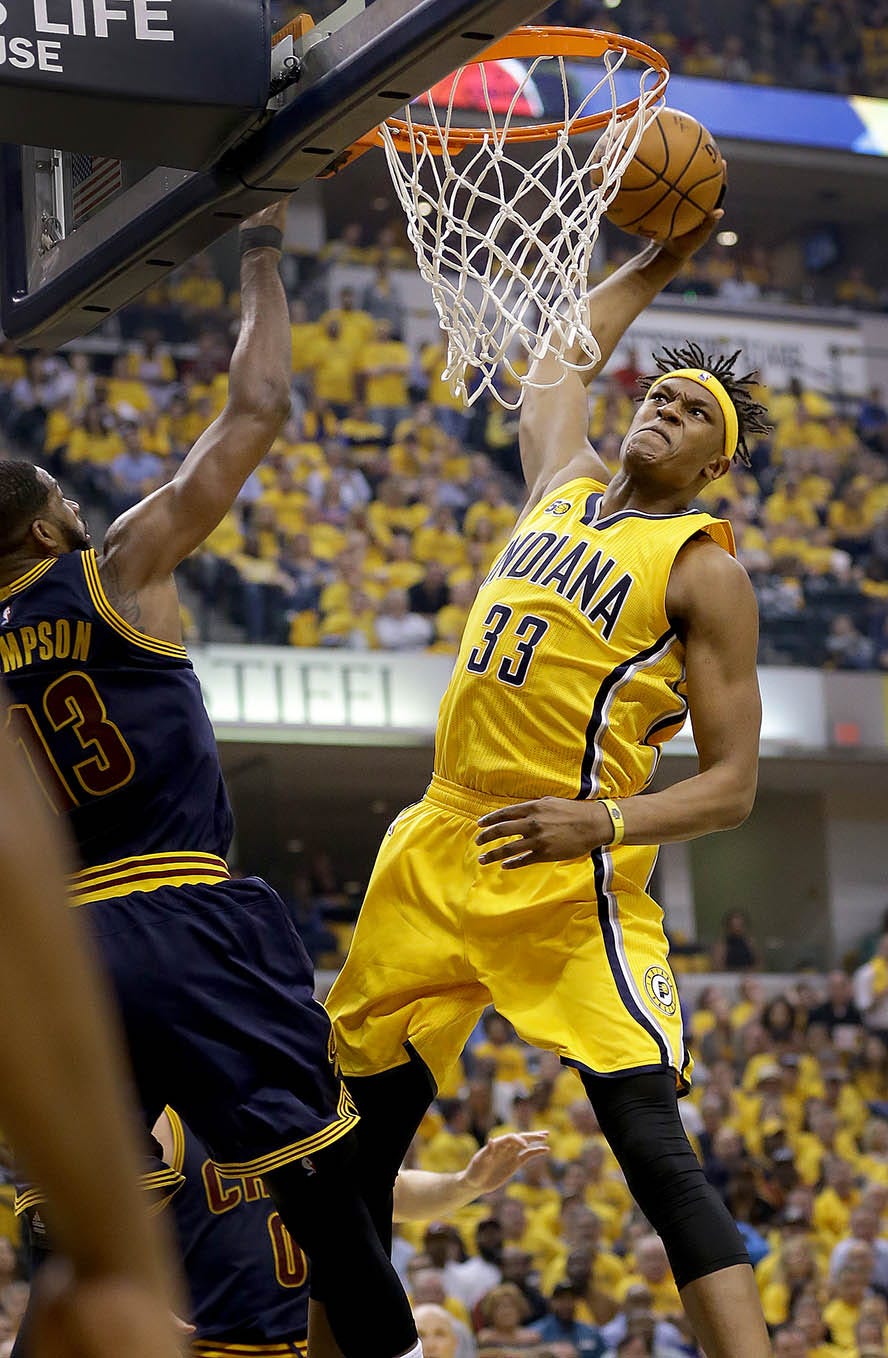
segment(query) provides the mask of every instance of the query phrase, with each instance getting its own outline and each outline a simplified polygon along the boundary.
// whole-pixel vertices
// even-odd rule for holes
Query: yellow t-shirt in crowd
[[[436,1134],[421,1151],[419,1157],[420,1167],[425,1171],[439,1173],[456,1173],[466,1168],[478,1149],[478,1143],[470,1133],[453,1133],[445,1128]]]
[[[367,525],[371,534],[381,546],[387,546],[394,531],[406,532],[412,535],[427,516],[428,511],[425,505],[420,504],[404,506],[390,506],[381,501],[374,501],[367,508]]]
[[[118,433],[111,431],[100,435],[90,434],[84,428],[77,427],[73,429],[68,445],[67,456],[69,461],[77,463],[84,462],[99,466],[105,466],[113,462],[123,450],[123,442]]]
[[[833,1340],[848,1358],[856,1354],[855,1330],[859,1316],[859,1307],[856,1307],[836,1297],[823,1308],[823,1319],[830,1331]]]
[[[291,340],[292,368],[293,373],[299,373],[313,369],[327,338],[321,326],[316,322],[297,322],[290,325]]]
[[[359,351],[372,342],[375,332],[375,323],[373,317],[365,311],[356,309],[333,308],[324,313],[321,319],[322,326],[332,319],[339,323],[339,339],[355,358],[359,355]]]
[[[464,540],[458,532],[442,529],[429,525],[417,529],[414,536],[413,545],[414,556],[421,562],[438,562],[448,569],[459,565],[465,558],[465,547]]]
[[[205,541],[202,548],[216,557],[231,558],[240,552],[243,544],[243,536],[238,518],[234,511],[229,511]]]
[[[663,1317],[682,1313],[682,1305],[678,1290],[673,1277],[669,1274],[659,1282],[653,1283],[636,1273],[627,1273],[623,1279],[618,1292],[618,1300],[622,1302],[631,1286],[644,1286],[650,1291],[652,1299],[652,1307],[656,1315]]]
[[[814,505],[801,494],[788,495],[781,489],[777,489],[765,503],[764,516],[768,524],[781,525],[794,518],[807,528],[815,528],[820,524]]]
[[[470,608],[451,604],[447,604],[435,616],[435,640],[429,649],[449,653],[457,649],[463,633]]]
[[[525,1050],[515,1043],[507,1042],[500,1044],[484,1041],[473,1047],[473,1056],[478,1060],[494,1062],[496,1081],[511,1083],[516,1082],[526,1083],[528,1079],[527,1059]]]
[[[410,362],[410,351],[404,342],[395,340],[373,341],[363,351],[362,370],[365,375],[365,400],[370,407],[390,408],[407,406],[409,401],[407,380]],[[381,367],[393,370],[374,375],[372,370]]]
[[[473,536],[478,522],[485,519],[491,523],[496,537],[508,535],[514,526],[517,515],[517,510],[513,505],[503,504],[496,506],[482,500],[474,503],[468,510],[464,518],[463,531],[467,537]]]
[[[356,400],[355,361],[354,356],[350,349],[339,341],[335,341],[325,337],[323,345],[319,345],[313,372],[315,392],[318,399],[338,405],[352,404]]]

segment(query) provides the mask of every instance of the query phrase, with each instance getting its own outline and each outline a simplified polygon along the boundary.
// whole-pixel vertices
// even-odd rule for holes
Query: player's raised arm
[[[506,1183],[529,1161],[549,1154],[548,1132],[536,1132],[507,1134],[491,1140],[475,1154],[467,1167],[458,1173],[437,1173],[414,1170],[401,1170],[396,1180],[394,1190],[394,1217],[395,1221],[426,1220],[455,1211]]]
[[[530,499],[525,513],[546,494],[576,476],[590,476],[607,484],[611,475],[588,441],[588,384],[606,364],[629,326],[676,275],[684,262],[705,244],[723,213],[717,209],[692,231],[659,245],[651,243],[590,291],[588,298],[589,323],[602,352],[598,365],[578,372],[551,351],[536,362],[533,373],[544,386],[527,388],[521,411],[519,433],[521,460]],[[582,364],[586,356],[578,345],[566,355],[570,362]]]
[[[205,540],[233,505],[241,487],[266,454],[285,421],[290,409],[291,340],[287,301],[279,270],[287,203],[281,202],[249,219],[241,229],[241,293],[242,315],[239,339],[231,362],[228,401],[222,413],[198,440],[171,481],[122,516],[109,529],[103,553],[101,574],[110,576],[115,598],[125,598],[168,578],[176,566]]]
[[[0,983],[8,1016],[0,1044],[0,1119],[26,1169],[48,1195],[47,1212],[57,1246],[66,1259],[71,1275],[57,1275],[38,1312],[34,1358],[91,1358],[126,1352],[129,1358],[171,1358],[179,1352],[168,1305],[167,1272],[155,1226],[148,1220],[144,1197],[139,1189],[135,1121],[124,1096],[129,1081],[115,1036],[110,1009],[72,911],[66,907],[64,877],[67,868],[56,832],[48,823],[32,781],[7,742],[0,739],[0,921],[4,941],[0,953]],[[6,699],[0,694],[0,718]]]

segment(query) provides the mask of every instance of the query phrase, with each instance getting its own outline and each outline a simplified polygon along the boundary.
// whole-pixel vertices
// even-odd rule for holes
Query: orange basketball
[[[637,150],[606,213],[608,220],[627,232],[659,241],[684,234],[698,225],[719,203],[726,182],[721,152],[709,131],[688,113],[664,107],[644,132]]]

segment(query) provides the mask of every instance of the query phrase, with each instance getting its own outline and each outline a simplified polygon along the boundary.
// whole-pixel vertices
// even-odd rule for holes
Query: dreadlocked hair
[[[738,350],[728,356],[706,354],[698,344],[690,343],[682,348],[665,348],[653,356],[658,369],[658,374],[640,377],[637,384],[644,393],[665,373],[681,368],[698,368],[711,374],[722,384],[735,407],[738,418],[738,438],[737,457],[747,468],[752,464],[746,439],[751,435],[768,433],[772,426],[768,423],[766,406],[755,400],[749,388],[758,380],[759,374],[755,369],[741,376],[735,373],[734,366],[742,351]]]

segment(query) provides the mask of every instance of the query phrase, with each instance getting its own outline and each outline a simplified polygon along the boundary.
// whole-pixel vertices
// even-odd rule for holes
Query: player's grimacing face
[[[722,456],[725,436],[724,416],[718,402],[702,385],[685,378],[671,378],[650,391],[638,408],[621,446],[621,464],[630,475],[654,479],[660,484],[678,487],[695,478],[704,468],[720,461],[727,462]]]

